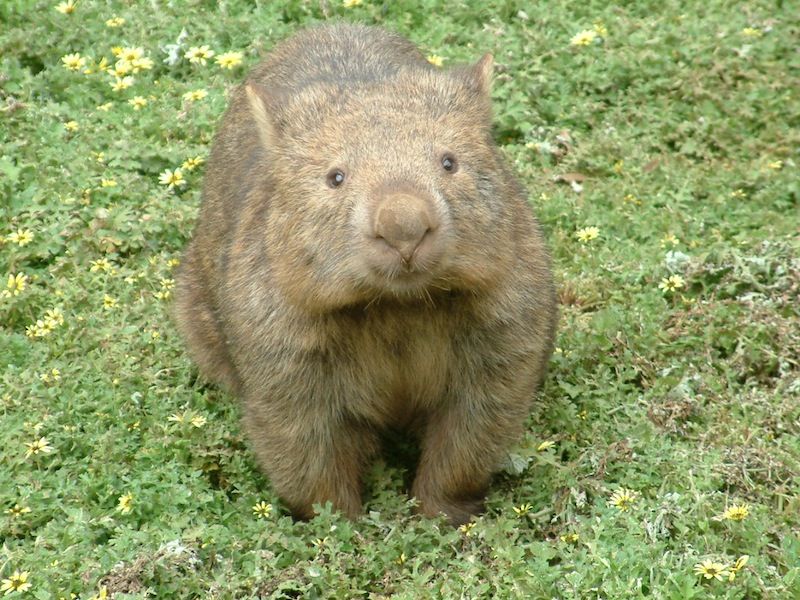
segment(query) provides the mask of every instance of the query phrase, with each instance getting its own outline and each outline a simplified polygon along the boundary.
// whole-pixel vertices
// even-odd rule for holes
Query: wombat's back
[[[353,24],[340,24],[332,26],[328,25],[305,30],[276,46],[265,61],[252,73],[249,79],[262,85],[272,93],[292,93],[316,84],[329,84],[340,86],[374,82],[389,78],[403,67],[414,65],[429,68],[427,61],[417,48],[409,41],[395,34],[379,28]]]

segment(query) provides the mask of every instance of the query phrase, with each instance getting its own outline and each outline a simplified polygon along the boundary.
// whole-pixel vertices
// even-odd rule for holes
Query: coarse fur
[[[379,433],[386,428],[405,428],[419,438],[421,456],[411,492],[425,515],[445,514],[456,525],[480,510],[493,471],[522,429],[551,351],[557,312],[548,254],[524,193],[491,138],[491,55],[472,66],[443,70],[431,66],[410,41],[379,28],[339,24],[308,29],[277,45],[233,95],[212,147],[197,227],[177,277],[176,321],[201,372],[243,399],[244,421],[259,461],[281,498],[298,518],[311,517],[314,504],[328,501],[351,518],[361,511],[361,475],[378,448]]]

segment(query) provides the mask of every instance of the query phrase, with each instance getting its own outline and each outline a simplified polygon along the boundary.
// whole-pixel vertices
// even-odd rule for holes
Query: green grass
[[[377,598],[800,598],[800,111],[800,15],[789,1],[621,2],[370,2],[346,9],[340,2],[161,2],[79,1],[73,14],[60,14],[52,2],[9,0],[0,3],[0,259],[0,300],[0,581],[27,570],[30,589],[12,595],[45,598],[115,594],[117,598],[172,597]],[[552,246],[563,308],[557,352],[525,436],[491,489],[487,513],[463,531],[415,516],[404,492],[404,465],[379,463],[369,475],[366,515],[352,524],[325,510],[309,523],[293,523],[258,469],[239,424],[236,400],[200,382],[167,315],[173,267],[190,235],[200,199],[203,166],[183,171],[185,186],[169,190],[158,177],[192,157],[205,157],[228,90],[283,36],[328,17],[383,24],[406,35],[448,66],[494,52],[497,138],[521,175]],[[97,63],[114,65],[113,46],[138,47],[153,61],[126,90],[114,91]],[[191,65],[182,54],[200,45],[242,53],[241,66]],[[741,555],[750,559],[732,581],[702,578],[693,568],[705,560],[732,566]],[[61,58],[76,52],[87,60],[82,70],[67,70]],[[602,32],[585,47],[569,44],[582,29]],[[636,499],[623,512],[610,499],[627,489]],[[181,39],[177,62],[166,64],[163,48]],[[743,520],[722,518],[727,507],[749,506]],[[20,273],[28,279],[18,295],[5,282]],[[580,173],[580,193],[556,177]],[[684,285],[669,292],[658,285],[674,274]],[[576,233],[596,226],[599,236],[582,242]],[[183,94],[200,88],[208,97],[189,103]],[[268,517],[252,511],[259,501],[274,505]],[[52,452],[28,450],[43,437]],[[104,24],[115,15],[126,19],[118,28]],[[138,95],[147,101],[138,111],[129,101]]]

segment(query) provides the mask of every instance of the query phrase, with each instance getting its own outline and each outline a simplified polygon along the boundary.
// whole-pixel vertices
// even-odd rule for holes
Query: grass
[[[0,342],[0,580],[12,597],[351,598],[800,598],[800,97],[800,56],[795,49],[800,17],[790,1],[606,2],[352,2],[148,2],[79,0],[67,15],[52,2],[8,0],[0,4]],[[462,530],[411,515],[403,464],[380,463],[370,473],[365,517],[351,524],[325,509],[309,523],[292,522],[257,467],[239,424],[236,401],[198,380],[168,315],[174,269],[192,229],[200,198],[202,161],[229,91],[276,41],[307,25],[330,18],[383,24],[410,37],[445,67],[495,53],[496,137],[526,183],[553,250],[563,309],[557,351],[525,436],[492,486],[487,513]],[[113,90],[116,47],[142,49],[130,87]],[[217,54],[204,65],[188,62],[185,52],[205,44]],[[229,69],[214,61],[225,52],[229,54]]]

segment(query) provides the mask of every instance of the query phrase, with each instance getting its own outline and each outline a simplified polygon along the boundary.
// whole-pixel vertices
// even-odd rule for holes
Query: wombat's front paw
[[[473,496],[454,499],[445,499],[429,497],[417,497],[419,504],[418,512],[430,517],[434,517],[444,514],[452,525],[457,526],[469,522],[472,517],[483,512],[485,498],[482,493],[480,496]]]

